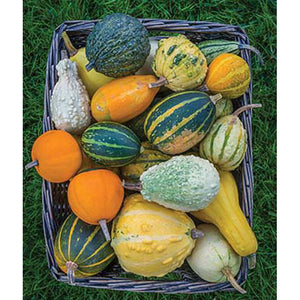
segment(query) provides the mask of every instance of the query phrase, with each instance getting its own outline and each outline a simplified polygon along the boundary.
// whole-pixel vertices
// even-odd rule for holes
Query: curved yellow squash
[[[258,246],[256,238],[243,213],[239,205],[238,190],[234,177],[230,172],[224,171],[219,171],[220,179],[220,189],[217,195],[211,204],[204,209],[190,213],[203,222],[211,223],[217,226],[220,231],[235,251],[241,256],[247,256],[256,252]]]
[[[141,194],[132,194],[125,199],[124,205],[120,213],[113,223],[112,236],[112,240],[111,244],[118,258],[120,264],[125,271],[148,277],[153,276],[161,277],[181,266],[188,255],[190,255],[195,245],[195,241],[191,238],[191,232],[195,227],[194,223],[185,213],[165,208],[155,203],[144,200]]]

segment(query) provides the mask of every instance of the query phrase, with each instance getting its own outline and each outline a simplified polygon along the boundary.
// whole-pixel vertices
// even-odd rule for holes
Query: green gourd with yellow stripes
[[[190,149],[203,139],[211,127],[215,119],[215,115],[216,111],[214,102],[221,98],[220,94],[210,96],[203,92],[197,91],[184,91],[186,92],[175,93],[168,96],[153,107],[148,114],[144,124],[144,129],[147,139],[162,152],[173,155],[182,153]]]
[[[73,213],[68,216],[58,231],[55,241],[54,252],[55,259],[60,269],[67,274],[69,283],[74,283],[75,278],[82,278],[92,276],[100,272],[106,268],[114,258],[115,256],[114,252],[110,245],[110,241],[106,241],[104,234],[103,234],[100,226],[90,225],[81,220]]]
[[[233,114],[219,118],[213,125],[210,131],[201,143],[199,148],[200,156],[201,157],[210,161],[219,169],[225,171],[231,171],[236,169],[242,162],[246,153],[247,143],[247,133],[242,123],[238,117],[239,114],[251,108],[261,107],[261,104],[252,104],[243,106],[236,110]]]

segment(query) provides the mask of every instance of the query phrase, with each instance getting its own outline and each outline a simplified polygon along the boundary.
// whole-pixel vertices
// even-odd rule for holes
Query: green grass
[[[24,244],[23,248],[24,266],[24,299],[132,299],[219,299],[276,299],[276,293],[276,2],[264,0],[208,1],[171,1],[149,0],[131,1],[127,0],[89,1],[68,1],[24,0],[24,7],[24,129],[24,162],[30,162],[30,149],[36,137],[42,133],[43,97],[46,61],[53,30],[65,20],[101,18],[107,14],[115,12],[123,12],[136,17],[196,20],[205,20],[239,25],[246,30],[252,44],[262,52],[266,65],[261,68],[257,58],[252,56],[253,94],[253,101],[262,103],[264,107],[253,112],[253,144],[255,187],[254,192],[254,230],[258,238],[257,267],[249,273],[248,281],[244,286],[248,293],[244,295],[233,293],[217,293],[206,295],[171,295],[121,292],[72,287],[54,280],[51,276],[47,266],[42,225],[41,180],[33,170],[24,173]]]

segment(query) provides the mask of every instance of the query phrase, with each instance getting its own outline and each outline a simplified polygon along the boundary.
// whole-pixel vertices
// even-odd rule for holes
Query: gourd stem
[[[142,145],[140,148],[140,154],[144,152],[145,149]]]
[[[216,105],[216,102],[220,100],[221,98],[222,100],[222,96],[221,93],[219,93],[215,95],[211,95],[210,98],[214,105],[215,103]]]
[[[129,182],[125,182],[125,180],[122,181],[122,186],[127,189],[129,190],[138,191],[142,191],[142,184],[141,182],[133,183]]]
[[[163,76],[161,77],[155,82],[151,83],[147,86],[149,86],[149,88],[159,87],[165,85],[169,84],[168,83],[168,80],[164,77]]]
[[[231,284],[236,290],[242,294],[246,294],[247,292],[238,284],[233,275],[230,268],[228,267],[224,267],[226,268],[223,268],[222,272],[226,277]]]
[[[71,57],[77,54],[78,50],[78,49],[75,48],[71,42],[70,38],[69,37],[65,31],[61,34],[61,35],[64,41],[66,47],[69,53],[69,54]]]
[[[89,71],[93,69],[94,67],[94,61],[91,61],[85,66],[87,71]]]
[[[201,231],[195,228],[194,227],[191,231],[191,235],[192,239],[197,239],[203,237],[204,237],[204,233]]]
[[[110,236],[109,231],[107,225],[107,223],[105,219],[103,219],[99,221],[99,225],[100,225],[103,232],[106,240],[109,241],[111,239]]]
[[[209,90],[206,84],[204,84],[199,87],[199,91],[206,92],[210,91]]]
[[[248,268],[250,269],[254,269],[256,266],[256,254],[254,253],[252,254],[247,257],[248,263]]]
[[[27,170],[31,168],[39,165],[38,160],[35,160],[31,162],[26,165],[25,166],[25,170]]]
[[[71,261],[67,261],[66,264],[67,270],[67,274],[68,282],[70,285],[74,285],[75,281],[75,271],[77,270],[78,266],[77,264]]]
[[[254,47],[250,45],[244,44],[239,44],[239,49],[246,49],[251,51],[255,53],[259,58],[261,65],[264,65],[264,62],[261,54],[259,50]]]
[[[239,108],[235,111],[234,111],[232,115],[234,116],[238,116],[241,113],[249,109],[255,108],[262,107],[262,104],[248,104],[250,105],[246,105]]]

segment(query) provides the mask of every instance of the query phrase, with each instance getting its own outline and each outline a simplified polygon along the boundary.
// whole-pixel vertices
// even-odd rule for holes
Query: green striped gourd
[[[80,278],[92,276],[100,272],[106,268],[114,258],[115,255],[113,250],[110,245],[110,242],[106,240],[100,226],[90,225],[81,220],[72,213],[64,222],[59,229],[55,240],[54,251],[55,260],[62,271],[67,274],[69,283],[72,284],[75,278]]]
[[[202,52],[206,58],[207,62],[207,64],[211,64],[210,63],[214,58],[223,53],[228,53],[239,54],[241,49],[246,49],[251,51],[258,55],[259,59],[263,65],[263,61],[260,53],[257,49],[252,46],[245,44],[241,44],[240,42],[236,41],[232,41],[220,39],[217,40],[206,40],[201,42],[197,44],[198,47]]]
[[[216,110],[216,119],[217,119],[224,116],[231,114],[233,111],[233,104],[231,99],[223,98],[218,101],[217,101],[215,106]]]
[[[144,150],[134,161],[127,165],[122,167],[121,169],[122,177],[127,180],[130,181],[138,181],[143,172],[147,170],[152,166],[156,165],[167,160],[171,158],[172,157],[166,154],[165,154],[158,150],[152,145],[148,142],[142,142],[142,146]]]
[[[225,171],[231,171],[236,169],[240,165],[244,158],[247,146],[247,133],[238,117],[240,113],[250,108],[261,107],[261,104],[251,104],[239,108],[231,115],[222,117],[216,121],[208,134],[200,144],[199,151],[201,157],[206,159],[213,163],[218,169]]]
[[[142,150],[140,141],[131,129],[121,124],[107,121],[95,123],[86,129],[82,135],[81,142],[83,151],[89,158],[102,165],[113,167],[117,167],[125,165],[134,160]]]
[[[203,139],[206,134],[210,129],[215,119],[215,106],[213,101],[219,100],[221,96],[220,95],[210,96],[203,92],[195,91],[185,91],[187,92],[176,93],[168,96],[152,108],[148,114],[144,124],[144,130],[148,140],[162,152],[172,155],[182,153],[186,151],[194,146]]]

